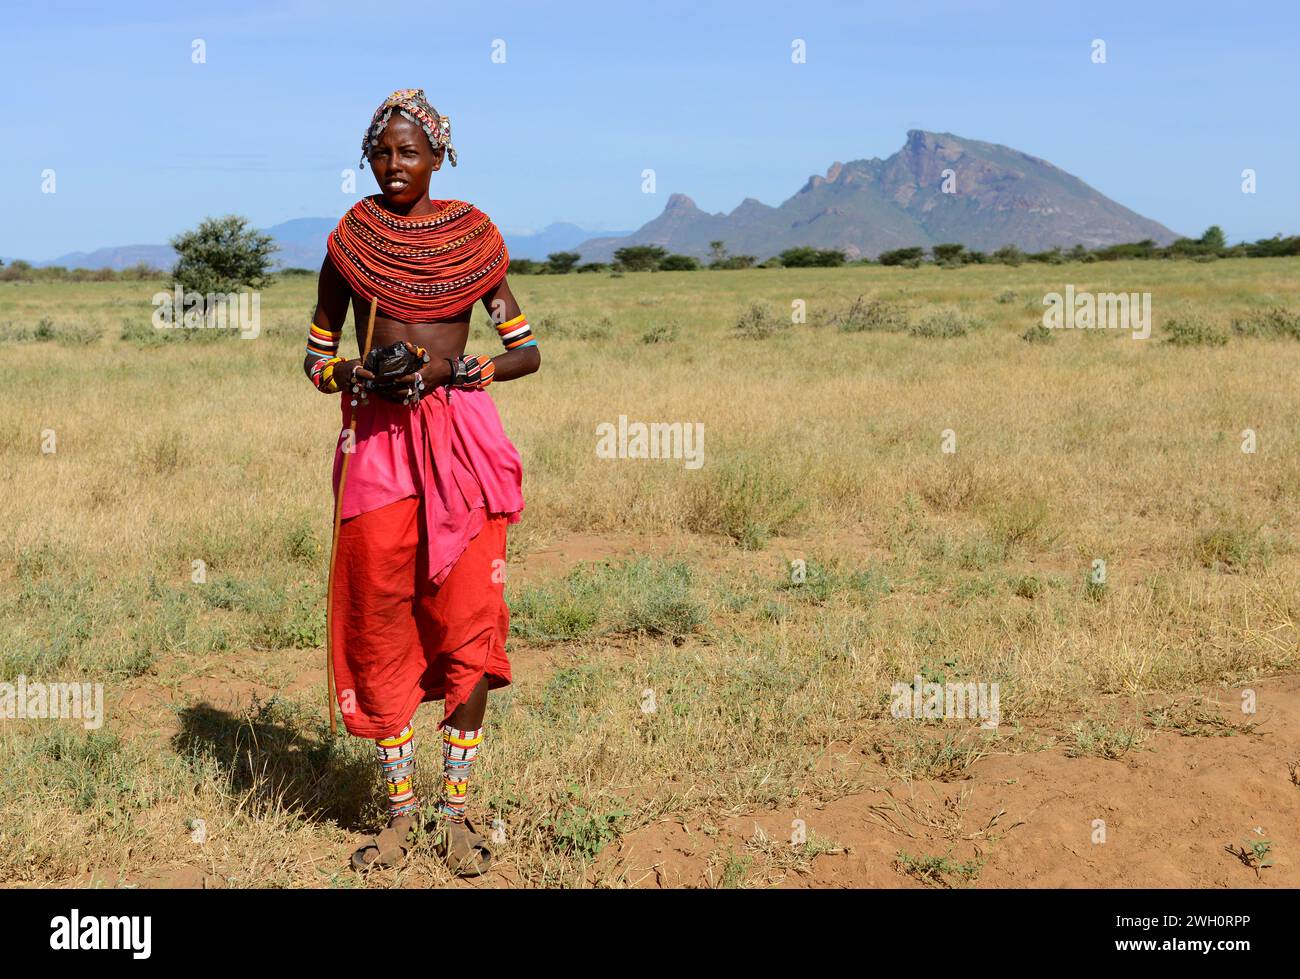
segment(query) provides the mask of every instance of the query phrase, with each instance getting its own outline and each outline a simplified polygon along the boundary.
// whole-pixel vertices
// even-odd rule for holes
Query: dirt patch
[[[668,818],[627,835],[604,856],[608,871],[634,887],[711,887],[725,884],[794,887],[1294,887],[1300,884],[1300,773],[1300,676],[1264,681],[1252,687],[1258,697],[1257,734],[1188,735],[1162,730],[1118,760],[1070,756],[1064,743],[1033,753],[988,756],[972,764],[965,779],[950,781],[882,781],[878,787],[822,805],[749,813],[692,824]],[[1268,840],[1268,866],[1256,871],[1245,855],[1260,840]],[[1231,723],[1241,691],[1221,691],[1217,707]],[[801,830],[812,845],[793,845]]]

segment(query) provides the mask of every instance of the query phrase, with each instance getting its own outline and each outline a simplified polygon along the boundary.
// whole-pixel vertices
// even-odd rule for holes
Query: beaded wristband
[[[519,315],[496,326],[497,331],[504,346],[507,351],[527,346],[536,346],[537,343],[530,326],[524,314],[520,313]]]
[[[311,322],[306,347],[307,353],[327,358],[337,354],[342,331],[335,332]]]
[[[448,387],[466,390],[485,390],[492,382],[496,368],[491,357],[484,355],[469,358],[463,355],[454,359],[447,358],[451,369],[451,373],[447,383]]]
[[[340,389],[337,379],[333,374],[337,365],[344,362],[342,357],[334,356],[318,360],[311,368],[311,380],[318,390],[326,394],[337,393]]]
[[[491,384],[496,370],[492,358],[486,355],[481,355],[477,357],[462,357],[466,367],[464,382],[459,386],[472,390],[484,390]]]

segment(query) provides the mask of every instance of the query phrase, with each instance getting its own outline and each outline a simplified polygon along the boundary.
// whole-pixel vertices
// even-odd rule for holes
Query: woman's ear
[[[433,170],[436,171],[440,169],[445,158],[445,148],[440,147],[434,150],[434,159]]]

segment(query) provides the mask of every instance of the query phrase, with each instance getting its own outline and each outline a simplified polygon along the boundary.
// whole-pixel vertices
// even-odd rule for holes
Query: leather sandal
[[[486,838],[479,834],[468,816],[462,823],[444,819],[440,824],[435,841],[435,853],[445,861],[453,874],[462,877],[473,877],[482,875],[490,869],[494,854]]]
[[[354,852],[350,862],[354,870],[364,873],[377,867],[391,867],[401,863],[406,857],[414,843],[415,831],[418,825],[418,814],[405,814],[391,819],[387,827],[375,836],[367,837],[363,845]]]

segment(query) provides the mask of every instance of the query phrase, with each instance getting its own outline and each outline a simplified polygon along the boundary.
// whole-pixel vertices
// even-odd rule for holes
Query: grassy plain
[[[1300,341],[1253,327],[1300,314],[1300,260],[1274,259],[901,269],[872,267],[516,277],[511,284],[540,337],[541,373],[492,390],[525,466],[525,518],[512,530],[510,583],[517,683],[493,697],[470,809],[504,833],[497,884],[638,884],[616,851],[665,822],[701,828],[705,842],[737,814],[828,806],[883,786],[961,782],[988,757],[1059,753],[1058,778],[1071,780],[1069,764],[1114,764],[1157,742],[1200,696],[1296,673],[1300,570],[1294,516],[1300,509]],[[0,721],[0,883],[202,881],[209,886],[357,886],[345,859],[383,809],[369,742],[329,737],[323,718],[323,606],[331,513],[327,474],[339,414],[301,375],[301,344],[314,303],[314,279],[285,278],[264,289],[257,340],[152,330],[150,297],[163,283],[0,283],[0,679],[102,682],[107,718],[94,732],[72,721]],[[1151,292],[1155,330],[1146,341],[1116,330],[1034,332],[1045,292]],[[843,848],[815,833],[796,855],[755,836],[738,853],[698,847],[706,884],[768,883],[797,872],[810,882]],[[925,679],[1000,684],[1001,726],[891,718],[890,686]],[[705,464],[597,457],[597,425],[633,421],[703,423]],[[964,859],[902,847],[889,872],[900,883],[979,879]],[[404,869],[370,879],[390,886],[448,882],[432,853],[421,849]],[[434,795],[437,751],[426,738],[417,781]],[[470,351],[494,352],[495,341],[479,309]],[[1264,738],[1229,704],[1229,735]],[[1292,752],[1295,727],[1267,732]],[[203,819],[206,842],[192,841],[192,820]]]

